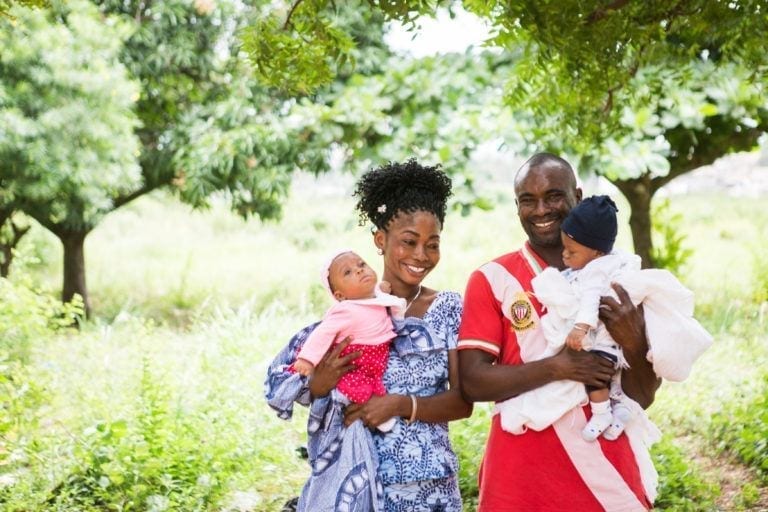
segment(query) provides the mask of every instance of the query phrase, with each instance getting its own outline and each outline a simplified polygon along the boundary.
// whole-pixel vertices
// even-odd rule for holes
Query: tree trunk
[[[84,241],[89,231],[69,230],[61,230],[56,233],[63,245],[63,277],[62,302],[70,302],[77,293],[82,297],[86,317],[90,317],[91,309],[86,284],[84,249]]]
[[[613,182],[626,198],[631,208],[630,219],[630,225],[635,253],[641,257],[642,267],[647,268],[653,267],[652,251],[653,247],[652,238],[651,207],[652,198],[656,190],[650,176],[645,175],[638,178],[619,180]]]
[[[0,262],[0,277],[7,278],[9,274],[11,263],[12,263],[15,249],[22,238],[29,230],[31,226],[18,226],[13,220],[11,216],[14,213],[11,211],[8,215],[0,214],[0,227],[7,223],[10,229],[10,238],[0,242],[0,254],[2,254],[2,262]]]

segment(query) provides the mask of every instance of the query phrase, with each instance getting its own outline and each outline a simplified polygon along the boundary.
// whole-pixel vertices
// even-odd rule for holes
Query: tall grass
[[[42,385],[19,412],[35,418],[2,439],[0,461],[14,461],[0,466],[0,507],[4,510],[274,510],[300,490],[309,469],[294,451],[305,442],[305,411],[299,408],[292,422],[279,421],[263,401],[263,383],[268,362],[296,330],[317,319],[329,302],[317,279],[319,265],[330,248],[352,246],[378,268],[370,231],[358,224],[349,190],[330,192],[312,187],[295,191],[280,222],[244,221],[216,202],[209,211],[195,212],[159,193],[145,197],[107,217],[86,241],[87,276],[96,317],[79,330],[28,339],[24,379]],[[714,446],[718,435],[708,428],[712,414],[731,401],[748,402],[761,394],[756,385],[768,359],[764,306],[754,300],[753,283],[761,271],[753,258],[758,237],[768,225],[768,214],[757,200],[704,196],[673,198],[669,209],[682,216],[683,240],[694,251],[681,277],[697,294],[697,313],[716,340],[685,383],[663,385],[649,414],[671,439],[699,439]],[[501,185],[494,190],[498,208],[465,216],[449,212],[442,238],[442,262],[428,279],[429,286],[462,292],[468,274],[488,259],[519,246],[523,238],[509,188]],[[679,495],[692,492],[701,503],[710,503],[717,491],[691,464],[687,444],[671,441],[656,453],[667,495],[662,503],[687,503]],[[474,501],[477,469],[484,446],[490,412],[487,404],[478,404],[471,419],[452,423],[452,438],[461,459],[460,482],[470,511]],[[34,276],[37,286],[54,290],[59,284],[61,254],[55,240],[38,227],[24,243],[21,269]],[[620,231],[619,247],[630,248],[628,229]]]

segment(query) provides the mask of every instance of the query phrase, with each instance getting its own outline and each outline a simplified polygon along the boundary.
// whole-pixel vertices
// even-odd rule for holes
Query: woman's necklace
[[[417,300],[420,295],[422,291],[422,285],[419,285],[419,287],[416,293],[412,299],[406,303],[406,307],[404,311],[404,313],[406,313],[414,302]]]

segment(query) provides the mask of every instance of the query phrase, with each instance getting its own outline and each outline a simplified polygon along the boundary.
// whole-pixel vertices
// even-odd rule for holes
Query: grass
[[[85,242],[89,285],[96,318],[80,330],[27,336],[28,355],[24,365],[14,364],[14,377],[0,381],[16,392],[29,388],[31,395],[17,399],[25,418],[0,430],[0,509],[12,511],[51,510],[274,510],[299,491],[309,472],[294,450],[305,441],[305,411],[299,408],[292,422],[279,421],[263,401],[263,381],[269,360],[296,330],[316,319],[329,304],[317,279],[317,269],[329,249],[344,245],[353,247],[372,263],[378,263],[368,229],[358,226],[352,198],[318,189],[295,191],[280,222],[238,219],[221,203],[204,212],[193,211],[160,194],[147,196],[107,217]],[[766,504],[766,485],[750,471],[737,489],[730,490],[713,468],[722,457],[723,433],[712,427],[711,417],[733,402],[734,421],[749,421],[739,407],[762,397],[759,383],[768,359],[767,310],[755,297],[768,275],[755,257],[757,241],[768,225],[768,214],[758,201],[711,195],[673,198],[670,209],[682,215],[684,231],[693,254],[680,276],[697,294],[697,313],[716,340],[712,348],[703,356],[686,383],[664,383],[649,414],[667,435],[655,455],[662,477],[662,510],[715,510],[726,494],[735,509]],[[496,189],[498,208],[464,217],[450,212],[442,242],[443,261],[427,281],[435,288],[463,291],[467,275],[486,260],[519,245],[524,239],[508,189],[503,186]],[[460,479],[468,510],[473,510],[477,468],[485,444],[490,407],[478,403],[472,418],[451,424],[452,438],[462,463]],[[23,244],[18,275],[31,274],[43,288],[56,289],[60,278],[60,249],[47,233],[37,228]],[[628,230],[621,231],[619,246],[629,247]],[[748,463],[735,459],[734,464],[747,469]]]

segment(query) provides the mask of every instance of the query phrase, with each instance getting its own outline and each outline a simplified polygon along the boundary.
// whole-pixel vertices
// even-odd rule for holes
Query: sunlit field
[[[318,187],[306,179],[293,193],[279,222],[239,219],[218,202],[206,211],[194,211],[163,194],[149,195],[108,216],[86,241],[87,277],[95,316],[79,329],[26,337],[28,349],[18,354],[0,340],[0,400],[6,417],[0,424],[0,509],[11,511],[58,510],[180,510],[279,511],[285,501],[298,494],[309,470],[296,451],[304,442],[305,412],[299,407],[292,421],[280,421],[264,403],[263,385],[267,364],[294,332],[318,318],[330,303],[316,276],[325,253],[340,246],[353,247],[379,270],[369,228],[359,225],[349,189]],[[761,199],[733,198],[713,193],[671,197],[671,210],[680,214],[685,246],[694,251],[678,276],[697,293],[697,315],[715,337],[714,345],[702,358],[687,382],[663,385],[649,414],[666,435],[655,456],[662,480],[659,510],[767,510],[768,457],[764,436],[768,431],[768,295],[768,267],[765,263],[768,211]],[[489,212],[449,213],[443,235],[441,264],[426,281],[431,287],[461,291],[470,272],[488,259],[519,246],[523,239],[508,184],[488,188],[498,207]],[[11,282],[29,278],[46,291],[59,287],[61,251],[53,237],[36,227],[24,242]],[[479,403],[472,418],[451,424],[453,441],[462,461],[461,484],[468,510],[474,509],[476,472],[485,440],[490,407]],[[619,235],[618,247],[632,247],[627,227]],[[629,208],[619,201],[620,215],[626,222]]]

